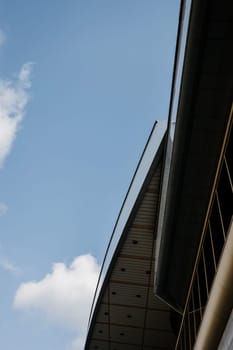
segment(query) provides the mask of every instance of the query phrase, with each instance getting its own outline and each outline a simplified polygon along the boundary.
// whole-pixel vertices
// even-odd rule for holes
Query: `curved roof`
[[[155,297],[153,292],[155,237],[155,228],[156,224],[164,146],[163,138],[167,124],[162,123],[153,130],[137,169],[116,225],[113,236],[117,234],[117,243],[114,250],[109,248],[110,264],[105,262],[109,261],[108,256],[104,261],[108,268],[107,272],[99,281],[103,281],[102,286],[98,288],[99,294],[94,304],[85,349],[113,349],[117,350],[122,349],[170,349],[174,348],[175,338],[170,322],[170,308]],[[122,232],[118,232],[118,223]],[[122,226],[123,217],[126,223]],[[130,209],[130,200],[132,200]]]

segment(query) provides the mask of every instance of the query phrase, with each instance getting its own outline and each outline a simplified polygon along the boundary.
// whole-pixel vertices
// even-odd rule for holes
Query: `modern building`
[[[233,349],[233,198],[233,138],[232,134],[233,110],[233,0],[195,0],[181,2],[181,6],[168,122],[155,124],[138,165],[112,234],[104,260],[91,311],[85,350],[162,350],[179,349],[226,350]]]

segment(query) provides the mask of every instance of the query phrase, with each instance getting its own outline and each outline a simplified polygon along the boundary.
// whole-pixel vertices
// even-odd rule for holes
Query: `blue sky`
[[[91,298],[102,259],[115,221],[132,176],[147,138],[155,120],[167,118],[178,19],[179,1],[135,0],[118,0],[22,1],[2,0],[0,15],[0,251],[0,335],[1,347],[5,350],[23,349],[28,350],[81,350]]]

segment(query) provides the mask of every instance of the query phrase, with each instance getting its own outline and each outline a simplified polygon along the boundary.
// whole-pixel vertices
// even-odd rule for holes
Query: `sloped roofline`
[[[175,60],[174,61],[172,83],[170,98],[169,114],[168,121],[156,121],[154,125],[136,169],[116,221],[103,261],[91,308],[88,324],[88,333],[87,335],[85,349],[88,349],[88,342],[95,323],[95,317],[97,313],[98,305],[100,301],[107,284],[107,278],[114,264],[114,255],[116,255],[116,251],[119,246],[127,224],[134,210],[147,177],[153,164],[158,161],[162,151],[168,143],[169,139],[169,134],[166,132],[168,128],[170,135],[174,129],[173,122],[178,99],[179,90],[181,81],[181,76],[185,43],[186,39],[186,33],[187,27],[184,31],[183,23],[184,19],[187,26],[188,20],[184,15],[185,8],[187,5],[189,11],[191,0],[181,0],[177,39],[176,44]],[[164,161],[164,167],[166,164]]]
[[[120,248],[123,237],[129,222],[140,201],[140,196],[147,181],[148,176],[150,175],[151,169],[155,167],[161,157],[163,145],[164,145],[164,139],[167,127],[167,121],[156,121],[153,127],[134,174],[124,200],[111,235],[103,261],[100,272],[91,308],[88,324],[88,333],[85,348],[87,349],[89,338],[95,323],[95,318],[101,298],[107,285],[107,281],[116,260],[116,253]]]

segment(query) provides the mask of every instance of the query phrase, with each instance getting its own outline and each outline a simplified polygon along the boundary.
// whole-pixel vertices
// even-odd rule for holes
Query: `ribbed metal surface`
[[[110,276],[97,313],[94,327],[89,345],[89,349],[113,350],[162,349],[173,349],[175,344],[175,337],[170,326],[170,313],[168,307],[155,297],[153,290],[154,266],[154,251],[155,239],[154,235],[157,213],[158,197],[160,185],[161,163],[155,171],[142,197],[135,214],[129,226],[123,243],[119,252]]]

